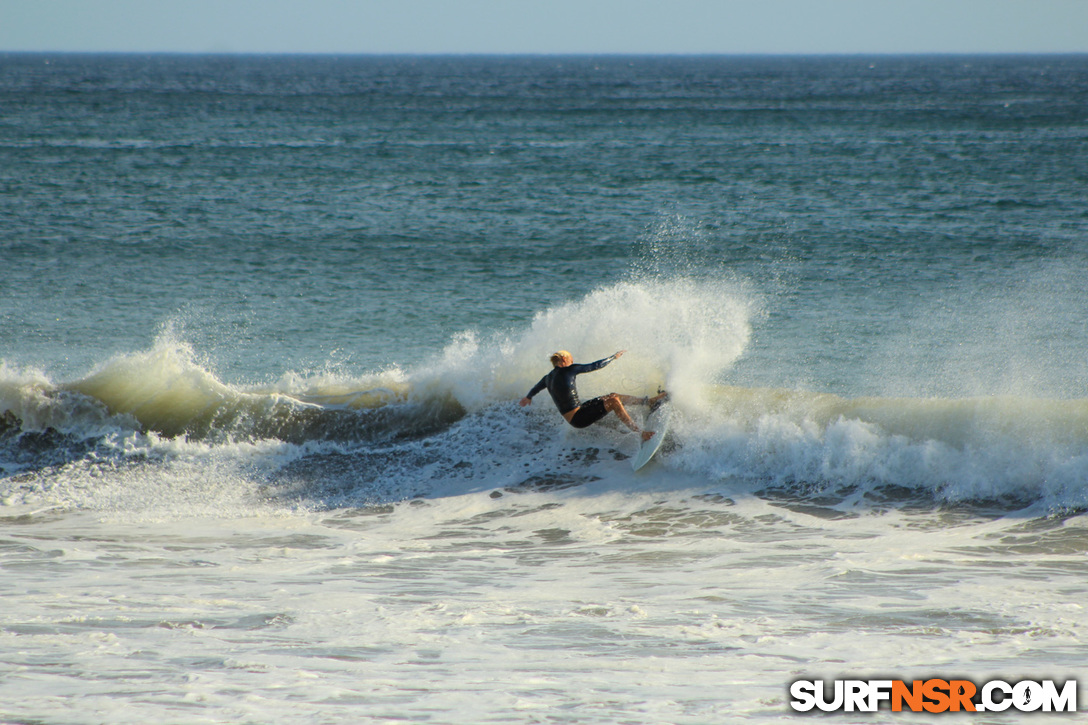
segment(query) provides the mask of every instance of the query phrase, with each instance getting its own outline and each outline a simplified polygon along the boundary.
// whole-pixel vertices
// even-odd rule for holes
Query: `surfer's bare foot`
[[[668,397],[668,392],[658,390],[660,392],[654,397],[645,396],[638,400],[638,404],[652,407],[661,402],[664,402]]]
[[[655,435],[655,431],[643,431],[641,434],[641,438],[643,442],[647,442]]]

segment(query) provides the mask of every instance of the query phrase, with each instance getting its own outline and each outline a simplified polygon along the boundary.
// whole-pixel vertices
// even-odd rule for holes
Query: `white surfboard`
[[[661,405],[652,413],[648,416],[643,426],[644,430],[653,430],[656,434],[648,440],[640,442],[639,450],[632,459],[632,468],[636,471],[646,465],[660,448],[668,430],[671,411],[670,407],[667,403]]]

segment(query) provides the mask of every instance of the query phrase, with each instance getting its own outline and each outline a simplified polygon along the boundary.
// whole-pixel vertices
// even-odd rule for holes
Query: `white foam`
[[[679,417],[674,430],[683,445],[673,457],[674,466],[714,478],[739,478],[755,482],[798,485],[809,490],[897,485],[953,501],[1008,498],[1023,501],[1042,501],[1055,508],[1084,507],[1088,502],[1088,402],[1023,399],[851,399],[786,391],[721,388],[717,391],[713,407],[705,405]]]
[[[485,337],[469,330],[454,337],[439,359],[414,371],[412,377],[423,390],[431,386],[447,387],[461,404],[471,411],[503,399],[519,399],[549,368],[548,356],[557,349],[570,350],[578,362],[591,362],[625,349],[627,354],[608,368],[578,379],[584,398],[611,391],[640,395],[666,385],[679,397],[697,398],[701,389],[742,356],[751,334],[749,319],[752,306],[740,289],[721,280],[680,279],[625,281],[598,289],[583,298],[538,312],[526,329]]]

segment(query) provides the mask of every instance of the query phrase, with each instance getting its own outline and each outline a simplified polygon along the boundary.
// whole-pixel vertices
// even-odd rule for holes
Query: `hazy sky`
[[[167,0],[0,0],[0,51],[58,51],[384,53],[864,53],[1088,52],[1088,0]]]

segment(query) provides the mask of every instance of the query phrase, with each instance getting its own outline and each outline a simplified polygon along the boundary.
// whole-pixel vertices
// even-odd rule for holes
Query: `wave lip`
[[[77,439],[96,438],[118,431],[152,433],[165,438],[183,437],[192,440],[276,439],[299,444],[314,440],[378,440],[421,435],[449,424],[464,413],[450,394],[419,396],[389,375],[356,381],[354,385],[319,380],[311,383],[288,378],[277,386],[241,387],[226,384],[196,362],[189,346],[161,340],[152,350],[114,357],[89,375],[73,382],[56,384],[39,375],[8,373],[0,376],[0,408],[5,412],[5,428],[12,431],[39,433],[51,430]]]

